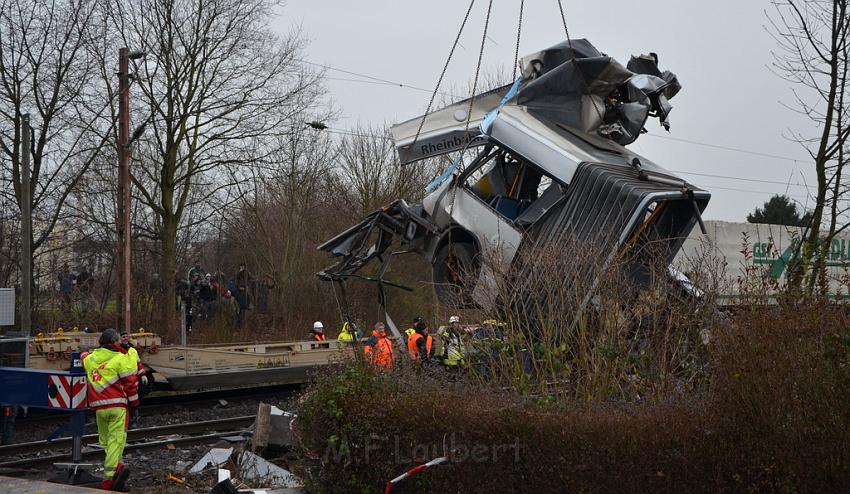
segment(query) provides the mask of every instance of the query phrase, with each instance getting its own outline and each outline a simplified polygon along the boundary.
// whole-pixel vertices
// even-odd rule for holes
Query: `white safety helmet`
[[[455,323],[460,323],[460,319],[458,316],[454,315],[452,316],[450,316],[449,321],[450,324]]]
[[[315,323],[314,321],[313,327],[314,331],[321,332],[323,332],[323,325],[321,321],[316,321]]]

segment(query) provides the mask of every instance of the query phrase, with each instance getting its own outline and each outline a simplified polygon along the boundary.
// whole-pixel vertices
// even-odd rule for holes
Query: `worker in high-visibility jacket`
[[[372,336],[367,339],[364,343],[364,353],[367,360],[371,362],[371,353],[374,347],[377,343],[378,334],[377,330],[373,329],[372,332]]]
[[[326,337],[324,334],[324,327],[321,321],[317,321],[313,323],[313,327],[310,331],[310,340],[315,341],[326,341]]]
[[[356,338],[356,333],[357,331],[353,324],[350,324],[347,320],[343,324],[341,331],[337,338],[338,341],[343,342],[347,342],[352,343]]]
[[[126,353],[132,356],[137,361],[137,382],[145,387],[148,383],[148,379],[145,368],[141,362],[138,352],[131,342],[129,333],[125,330],[122,330],[120,337],[120,346],[124,349]]]
[[[144,366],[141,362],[137,349],[131,344],[129,332],[125,329],[120,332],[120,338],[119,342],[122,349],[122,352],[126,354],[136,362],[137,370],[136,376],[138,385],[147,387],[148,379]],[[137,427],[139,418],[138,410],[136,407],[130,415],[128,423],[128,429],[133,429]],[[139,393],[141,397],[147,391],[147,388],[140,388]]]
[[[130,470],[120,461],[126,442],[129,410],[139,406],[139,398],[137,384],[137,360],[131,355],[122,351],[119,333],[113,329],[107,329],[101,335],[99,341],[101,346],[91,352],[82,354],[82,360],[87,376],[87,392],[88,408],[95,410],[99,441],[105,451],[104,470],[104,479],[100,488],[106,490],[124,491]]]
[[[450,316],[449,325],[445,330],[441,336],[443,339],[443,364],[450,368],[457,368],[465,363],[465,347],[462,334],[463,329],[460,325],[460,320],[458,316]]]
[[[432,337],[429,333],[427,325],[424,320],[420,320],[414,325],[415,332],[408,337],[407,344],[408,354],[413,361],[430,361],[434,354],[434,342]]]
[[[406,340],[410,340],[409,339],[416,331],[416,326],[420,324],[424,323],[424,319],[420,316],[418,316],[414,318],[412,326],[404,331]]]
[[[385,325],[381,321],[375,324],[373,333],[374,337],[374,342],[370,341],[366,346],[367,357],[371,365],[380,370],[388,370],[392,368],[394,360],[394,353],[392,343],[387,336]]]

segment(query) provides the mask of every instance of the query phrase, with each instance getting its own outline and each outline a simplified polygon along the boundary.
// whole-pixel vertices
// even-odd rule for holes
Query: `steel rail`
[[[177,424],[128,430],[128,440],[136,440],[172,434],[184,434],[219,430],[223,427],[227,428],[229,432],[208,434],[200,436],[189,436],[142,443],[128,443],[124,451],[154,447],[169,444],[190,444],[195,441],[202,443],[208,440],[241,433],[241,430],[233,430],[234,428],[250,426],[255,421],[256,415],[251,415],[206,421]],[[73,440],[69,437],[64,437],[53,441],[39,441],[0,446],[0,457],[6,458],[18,455],[56,449],[62,447],[70,447]],[[71,457],[71,452],[65,453],[39,457],[30,457],[0,463],[0,467],[24,466],[37,463],[41,464]],[[91,434],[83,436],[83,442],[97,441],[98,434]],[[84,456],[102,454],[102,450],[95,449],[82,452]]]
[[[280,397],[294,395],[301,385],[284,384],[282,385],[267,385],[263,386],[200,391],[189,393],[180,393],[160,394],[142,397],[139,409],[143,417],[148,417],[172,411],[179,407],[210,405],[216,405],[220,399],[233,403],[270,396]],[[31,409],[29,417],[17,417],[16,422],[22,426],[32,424],[62,422],[68,420],[67,412],[42,409]]]

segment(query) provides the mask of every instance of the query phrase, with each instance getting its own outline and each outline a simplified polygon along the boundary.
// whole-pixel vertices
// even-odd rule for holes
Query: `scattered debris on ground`
[[[125,452],[123,459],[133,469],[129,484],[134,492],[209,492],[219,481],[217,471],[221,468],[230,472],[230,477],[239,490],[262,488],[268,493],[293,493],[302,484],[289,470],[290,452],[286,446],[292,444],[282,437],[289,438],[289,423],[294,416],[287,411],[289,397],[265,397],[265,403],[255,398],[221,403],[201,408],[176,405],[172,411],[141,417],[139,427],[145,427],[235,417],[259,413],[264,415],[270,427],[267,432],[268,458],[264,458],[265,446],[258,446],[241,436],[224,437],[215,446],[203,445],[186,446],[169,444],[159,449]],[[21,421],[16,432],[16,442],[43,440],[57,424],[47,421]],[[47,470],[29,470],[26,477],[34,479],[48,479],[53,472]],[[93,422],[87,425],[87,433],[96,429]],[[284,424],[285,430],[279,428]]]

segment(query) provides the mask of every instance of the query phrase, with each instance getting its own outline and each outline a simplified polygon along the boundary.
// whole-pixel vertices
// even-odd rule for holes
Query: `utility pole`
[[[29,335],[31,330],[32,290],[32,217],[31,205],[32,205],[30,156],[31,146],[31,137],[30,114],[24,114],[21,119],[21,132],[22,136],[21,153],[21,224],[22,244],[21,267],[22,278],[20,285],[21,289],[20,332],[24,335]]]
[[[131,203],[130,160],[129,71],[129,48],[120,48],[119,53],[119,73],[118,144],[118,208],[117,228],[118,232],[118,254],[119,268],[115,271],[119,273],[120,292],[119,301],[121,326],[129,333],[131,326],[131,239],[130,216]]]

